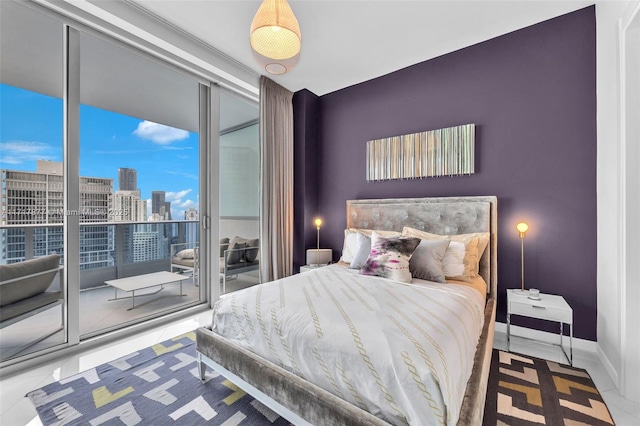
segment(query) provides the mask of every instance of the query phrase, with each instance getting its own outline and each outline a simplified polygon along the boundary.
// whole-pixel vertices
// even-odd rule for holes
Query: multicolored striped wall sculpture
[[[474,174],[475,123],[458,126],[387,138],[368,141],[366,152],[367,159],[366,175],[367,181],[379,181],[397,179],[411,179],[427,177]]]

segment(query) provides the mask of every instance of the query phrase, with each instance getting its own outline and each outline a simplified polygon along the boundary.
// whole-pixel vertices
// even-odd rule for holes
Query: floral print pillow
[[[383,237],[373,231],[371,238],[371,250],[365,263],[360,270],[360,274],[378,276],[406,283],[411,283],[412,277],[409,268],[409,260],[419,244],[421,239],[413,237]]]

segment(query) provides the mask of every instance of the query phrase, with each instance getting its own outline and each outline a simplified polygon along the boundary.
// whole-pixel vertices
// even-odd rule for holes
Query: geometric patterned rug
[[[585,370],[529,356],[494,350],[488,385],[483,426],[501,426],[538,425],[542,424],[571,426],[594,425],[614,425],[611,415],[591,378]]]
[[[207,368],[206,379],[203,383],[198,379],[197,364],[195,356],[195,333],[191,332],[185,334],[43,387],[28,394],[41,420],[44,425],[199,425],[289,425],[286,421],[215,372]]]
[[[197,426],[202,425],[289,425],[285,420],[230,382],[207,367],[205,382],[199,381],[195,353],[195,332],[190,332],[45,386],[27,395],[35,406],[43,425],[165,425],[172,424]],[[493,350],[483,426],[558,425],[568,426],[599,425],[614,425],[610,414],[588,373],[584,370],[533,357]]]

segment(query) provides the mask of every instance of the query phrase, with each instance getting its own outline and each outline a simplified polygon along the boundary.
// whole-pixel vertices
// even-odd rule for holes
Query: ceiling
[[[197,81],[150,61],[108,42],[83,32],[80,36],[81,44],[80,103],[98,108],[195,132],[199,132],[198,95]],[[63,95],[62,23],[56,20],[31,10],[22,4],[0,0],[0,82],[10,85],[61,99]],[[222,90],[220,97],[220,130],[224,132],[258,120],[258,109],[256,103]]]
[[[302,35],[302,51],[299,64],[286,75],[269,77],[293,92],[306,88],[318,95],[323,95],[495,37],[594,4],[594,1],[569,0],[559,1],[530,0],[492,1],[473,0],[421,1],[388,0],[384,1],[289,0],[300,24]],[[261,0],[127,0],[158,18],[176,27],[261,74],[265,74],[254,62],[249,45],[249,28],[254,15],[260,4]]]

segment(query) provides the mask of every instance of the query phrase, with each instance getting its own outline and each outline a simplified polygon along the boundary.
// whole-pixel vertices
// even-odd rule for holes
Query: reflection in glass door
[[[0,206],[0,360],[2,362],[61,344],[66,341],[64,308],[66,286],[63,280],[63,239],[64,197],[62,168],[63,156],[63,102],[62,23],[12,2],[4,2],[0,4],[0,168],[2,183]]]
[[[259,178],[260,157],[258,133],[258,104],[221,90],[220,99],[220,176],[220,258],[221,294],[227,293],[259,283]]]

